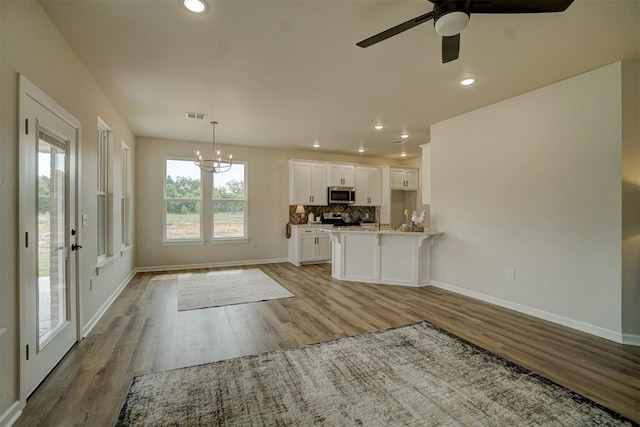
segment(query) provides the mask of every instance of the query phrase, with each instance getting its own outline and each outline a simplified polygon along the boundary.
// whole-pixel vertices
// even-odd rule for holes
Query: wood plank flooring
[[[330,265],[324,264],[296,267],[287,263],[241,267],[259,268],[294,293],[295,297],[264,302],[197,310],[178,312],[176,281],[150,279],[159,273],[138,273],[88,336],[74,347],[30,398],[16,426],[71,426],[75,425],[110,426],[115,420],[129,384],[134,375],[183,367],[327,340],[427,320],[465,339],[554,381],[640,423],[640,349],[619,344],[433,287],[412,288],[337,281],[330,278]]]

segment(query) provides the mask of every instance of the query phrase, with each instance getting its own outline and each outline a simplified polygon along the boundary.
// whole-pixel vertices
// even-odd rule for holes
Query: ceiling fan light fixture
[[[435,21],[435,28],[437,33],[442,36],[449,37],[456,35],[462,32],[467,25],[470,18],[468,14],[462,11],[453,11],[441,16]]]
[[[181,0],[181,2],[186,9],[194,13],[202,13],[206,11],[207,9],[207,3],[203,0]]]

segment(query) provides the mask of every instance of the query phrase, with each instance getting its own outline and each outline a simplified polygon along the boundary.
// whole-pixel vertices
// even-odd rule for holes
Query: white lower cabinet
[[[300,265],[304,263],[325,262],[331,260],[331,245],[329,236],[320,229],[327,226],[315,225],[291,225],[291,236],[289,240],[289,262],[296,265]]]

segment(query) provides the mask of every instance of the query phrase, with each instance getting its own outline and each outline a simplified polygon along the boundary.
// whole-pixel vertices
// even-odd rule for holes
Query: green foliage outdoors
[[[183,200],[169,200],[167,204],[167,213],[186,215],[200,212],[200,201],[201,193],[200,180],[187,177],[178,177],[174,180],[172,176],[167,176],[166,183],[166,197],[169,199],[185,199]],[[244,182],[239,180],[232,180],[222,186],[218,186],[214,187],[214,213],[242,211],[244,206]]]
[[[50,206],[50,178],[44,175],[38,176],[38,210],[40,214],[44,214],[49,212]]]

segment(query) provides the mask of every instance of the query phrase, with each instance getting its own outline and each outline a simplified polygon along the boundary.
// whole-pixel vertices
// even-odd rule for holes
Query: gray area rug
[[[237,426],[295,426],[324,425],[337,426],[452,425],[475,426],[479,425],[518,426],[527,425],[594,426],[635,425],[631,421],[521,367],[496,356],[426,322],[418,324],[274,352],[134,377],[117,421],[116,426],[220,425]]]
[[[178,310],[180,311],[222,306],[292,297],[293,294],[259,269],[237,269],[233,270],[214,271],[203,273],[187,273],[178,275]]]

